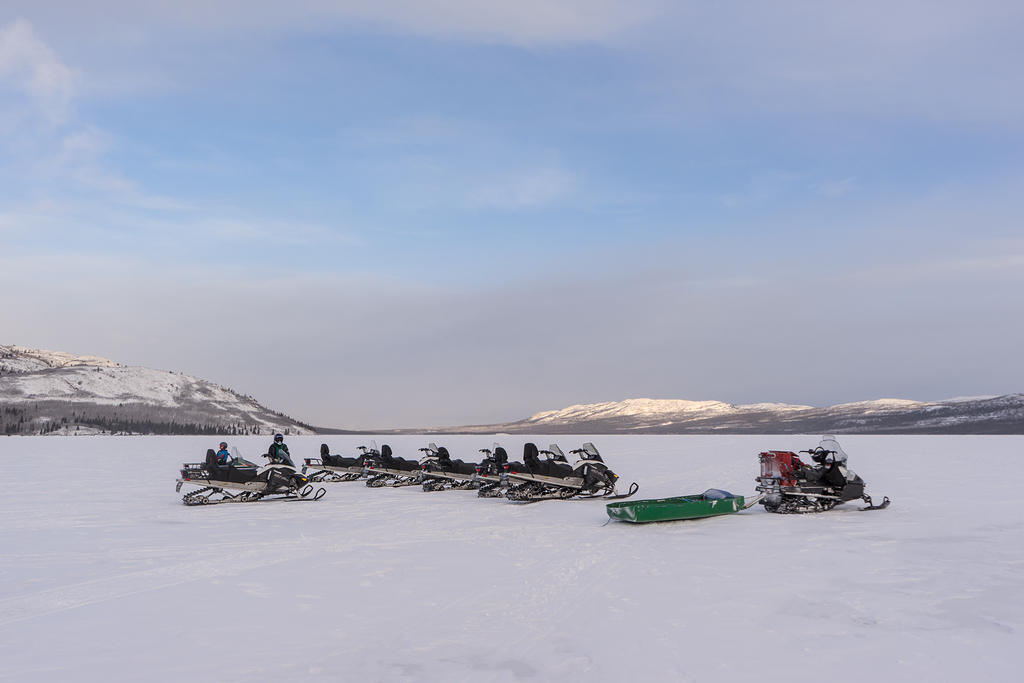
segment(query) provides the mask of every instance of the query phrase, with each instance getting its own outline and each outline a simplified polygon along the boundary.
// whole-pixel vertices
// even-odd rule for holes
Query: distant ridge
[[[892,398],[842,404],[824,408],[780,403],[737,405],[716,401],[635,398],[621,401],[577,405],[539,412],[525,419],[493,424],[409,429],[357,430],[313,427],[265,407],[253,398],[199,378],[167,371],[124,365],[105,358],[0,344],[0,434],[272,434],[462,433],[639,434],[848,433],[877,434],[1024,434],[1024,394],[954,398],[934,403]]]
[[[936,402],[924,402],[902,399],[883,399],[842,404],[824,408],[776,403],[737,405],[716,401],[669,400],[640,398],[615,402],[575,405],[562,409],[539,412],[526,419],[506,423],[400,431],[404,432],[463,433],[562,433],[607,434],[621,433],[662,434],[823,433],[931,434],[1024,434],[1024,393],[1010,395],[957,398]]]
[[[271,434],[278,432],[293,434],[315,434],[312,427],[263,406],[254,399],[203,379],[161,370],[123,365],[109,359],[9,345],[0,345],[0,435],[119,433],[124,434]]]

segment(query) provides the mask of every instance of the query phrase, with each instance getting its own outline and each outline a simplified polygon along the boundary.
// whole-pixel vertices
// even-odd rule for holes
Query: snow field
[[[0,681],[243,681],[268,678],[335,681],[757,680],[778,681],[824,676],[830,680],[1018,681],[1017,651],[1024,645],[1024,517],[1013,465],[1024,437],[840,436],[840,441],[876,501],[889,494],[890,509],[862,514],[852,503],[820,515],[769,515],[759,506],[733,516],[644,526],[609,523],[600,501],[550,501],[522,506],[461,491],[426,493],[417,488],[369,489],[361,482],[331,484],[323,501],[187,507],[173,491],[181,462],[200,460],[217,437],[52,437],[0,439],[0,453],[10,487],[0,506]],[[752,495],[759,450],[808,448],[818,443],[816,436],[622,436],[496,437],[519,460],[523,442],[559,443],[566,451],[592,439],[625,485],[636,479],[640,498],[699,492],[712,486]],[[381,437],[405,458],[431,440],[448,446],[454,458],[472,460],[495,436]],[[288,438],[294,459],[317,456],[322,440],[347,456],[370,437],[327,436]],[[251,461],[270,444],[264,436],[233,439]]]

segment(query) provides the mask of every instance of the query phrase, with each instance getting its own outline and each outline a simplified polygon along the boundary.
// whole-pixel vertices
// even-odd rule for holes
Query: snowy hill
[[[844,433],[905,433],[1024,434],[1024,393],[1004,396],[957,398],[932,403],[898,399],[882,399],[843,404],[824,408],[776,403],[737,405],[716,401],[638,399],[571,406],[563,409],[540,412],[517,422],[440,429],[436,431],[471,433],[503,432],[514,433],[803,433],[839,432]]]
[[[179,434],[190,433],[242,434],[284,432],[291,434],[313,434],[310,427],[262,406],[254,399],[199,378],[161,370],[123,365],[104,358],[11,346],[0,346],[0,432],[17,434],[122,432]]]

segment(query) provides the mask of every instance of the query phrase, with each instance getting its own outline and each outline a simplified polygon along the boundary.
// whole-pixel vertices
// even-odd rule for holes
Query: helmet
[[[225,442],[221,442],[218,446],[222,449],[226,449],[227,447],[227,443]]]
[[[275,434],[274,439],[275,442],[281,441],[285,440],[282,434],[278,433],[279,434]]]

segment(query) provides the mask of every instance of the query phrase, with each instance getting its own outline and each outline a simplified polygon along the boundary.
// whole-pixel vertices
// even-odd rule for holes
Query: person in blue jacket
[[[219,451],[216,453],[218,465],[225,466],[229,465],[232,459],[230,452],[228,450],[228,446],[226,442],[221,442],[219,445]]]

